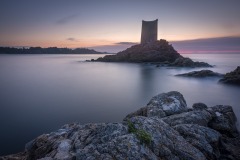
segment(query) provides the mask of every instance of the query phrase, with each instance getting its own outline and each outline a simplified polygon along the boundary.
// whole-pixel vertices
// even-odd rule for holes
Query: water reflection
[[[47,133],[56,130],[65,123],[78,122],[82,123],[95,122],[120,122],[127,114],[136,110],[140,107],[145,106],[151,97],[159,93],[172,91],[175,90],[181,92],[184,96],[190,108],[194,102],[202,102],[210,106],[218,104],[228,104],[233,106],[238,119],[240,119],[239,94],[240,96],[240,88],[234,86],[219,84],[217,83],[218,79],[211,78],[201,79],[174,77],[175,74],[192,71],[196,69],[176,68],[168,69],[163,67],[157,68],[151,65],[145,64],[117,63],[87,62],[83,60],[95,58],[103,55],[61,55],[0,55],[0,125],[3,132],[0,132],[0,154],[7,154],[23,150],[24,144],[42,133]],[[219,61],[213,58],[212,60],[217,66],[212,70],[224,73],[228,70],[236,67],[236,58],[240,61],[240,56],[234,56],[234,60],[227,60],[225,64],[226,57],[221,60],[221,55],[217,55]],[[211,58],[215,57],[211,55],[207,61],[211,64]],[[207,55],[203,57],[207,60]]]
[[[153,66],[145,65],[139,65],[140,69],[140,73],[138,74],[140,74],[139,83],[139,89],[140,87],[139,93],[140,97],[138,98],[145,99],[147,96],[148,98],[155,89],[154,82],[154,71]]]

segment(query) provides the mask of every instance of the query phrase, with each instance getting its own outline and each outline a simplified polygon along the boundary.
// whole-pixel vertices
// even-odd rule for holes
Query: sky
[[[208,39],[217,40],[217,38],[226,38],[230,39],[227,43],[232,42],[232,38],[235,39],[240,37],[240,0],[202,0],[200,1],[190,0],[99,0],[8,0],[0,0],[0,46],[30,46],[53,47],[52,46],[73,48],[84,47],[93,48],[97,50],[115,52],[140,42],[141,26],[142,20],[148,21],[158,19],[158,39],[165,39],[172,42],[178,46],[183,46],[183,41],[188,44],[191,41],[197,39]],[[235,47],[233,50],[240,49]],[[197,43],[198,41],[192,41]]]

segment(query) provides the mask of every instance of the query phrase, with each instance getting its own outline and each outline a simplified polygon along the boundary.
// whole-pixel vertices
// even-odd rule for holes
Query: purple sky
[[[203,0],[199,1],[187,0],[148,0],[123,0],[119,1],[115,0],[54,0],[41,0],[37,1],[31,0],[0,0],[0,46],[34,46],[49,47],[51,46],[77,48],[75,47],[92,47],[102,51],[117,52],[131,45],[140,41],[141,25],[141,20],[151,20],[158,19],[158,38],[166,39],[172,42],[175,47],[181,50],[193,50],[197,48],[208,50],[239,50],[240,24],[240,0]],[[178,42],[184,40],[192,40],[190,41]],[[203,39],[197,41],[192,39]],[[213,43],[213,47],[208,45]],[[207,45],[208,49],[203,47]]]

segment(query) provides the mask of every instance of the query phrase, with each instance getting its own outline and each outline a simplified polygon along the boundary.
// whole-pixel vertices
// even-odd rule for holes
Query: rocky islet
[[[190,59],[191,58],[186,58],[180,55],[169,42],[163,39],[161,39],[156,41],[140,44],[134,45],[129,48],[114,55],[107,55],[96,60],[92,60],[90,61],[109,62],[127,62],[140,63],[144,63],[148,62],[160,64],[167,66],[182,67],[212,67],[212,66],[204,62],[195,62]]]
[[[199,71],[194,71],[186,73],[181,74],[177,74],[176,76],[189,77],[206,78],[204,77],[221,77],[224,75],[216,72],[214,72],[210,70],[201,70]]]

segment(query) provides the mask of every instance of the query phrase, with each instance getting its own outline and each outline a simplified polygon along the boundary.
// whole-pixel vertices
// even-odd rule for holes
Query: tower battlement
[[[143,19],[142,24],[141,40],[141,44],[150,42],[155,41],[157,40],[157,36],[158,24],[158,19],[157,19],[153,21],[144,21]]]

